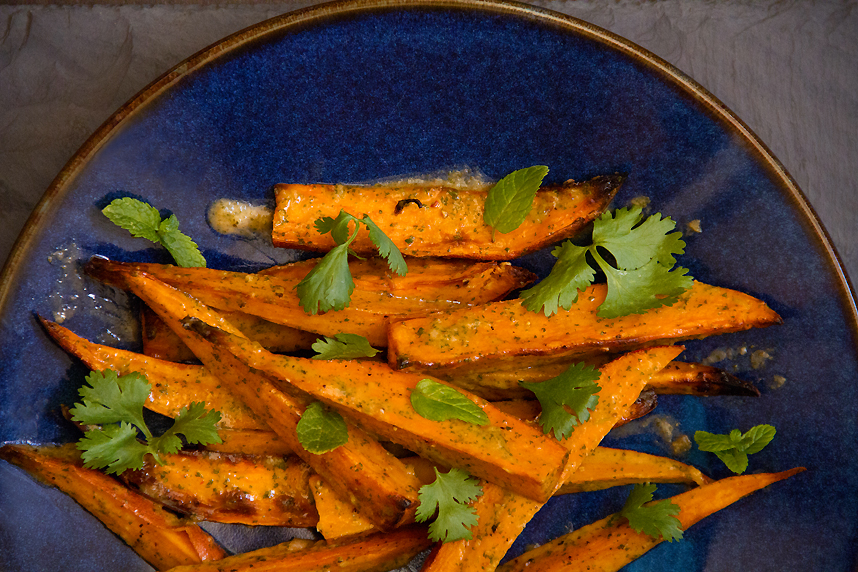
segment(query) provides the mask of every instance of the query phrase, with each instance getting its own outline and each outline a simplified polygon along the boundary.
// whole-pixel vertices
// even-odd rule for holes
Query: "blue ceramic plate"
[[[468,167],[495,178],[532,163],[549,165],[551,182],[615,172],[629,173],[616,205],[641,195],[683,227],[700,219],[703,233],[690,236],[682,262],[697,279],[758,295],[786,319],[782,326],[690,343],[683,359],[700,361],[719,348],[749,348],[748,354],[718,364],[758,385],[761,398],[662,398],[656,413],[680,435],[700,430],[722,432],[768,422],[779,429],[774,443],[751,459],[751,471],[777,471],[804,465],[808,471],[744,500],[691,528],[682,542],[661,545],[627,568],[631,570],[831,571],[855,569],[858,540],[858,459],[855,454],[858,395],[855,307],[839,265],[815,216],[783,168],[746,127],[700,86],[649,53],[589,24],[529,7],[482,2],[404,3],[378,1],[325,5],[271,20],[231,37],[182,64],[136,97],[86,143],[46,194],[10,260],[0,289],[0,441],[62,442],[76,439],[75,431],[58,414],[58,405],[73,402],[85,371],[45,337],[33,314],[64,317],[66,326],[87,338],[134,348],[123,306],[112,303],[116,295],[79,276],[76,261],[97,253],[124,260],[166,261],[163,253],[113,227],[98,211],[114,196],[135,195],[178,215],[183,230],[197,239],[212,267],[249,270],[288,259],[291,254],[215,233],[206,222],[206,208],[219,197],[266,202],[276,182],[350,182]],[[37,484],[19,469],[0,462],[0,570],[145,570],[149,567],[87,513],[62,494]],[[618,510],[628,489],[552,499],[514,546],[513,553]],[[640,424],[637,430],[609,438],[612,445],[670,455],[664,435]],[[210,527],[232,550],[273,542],[286,535],[281,531]],[[693,450],[682,458],[717,479],[729,475],[714,455]],[[520,262],[544,274],[552,261],[546,250]],[[759,350],[770,357],[753,369],[749,355]]]

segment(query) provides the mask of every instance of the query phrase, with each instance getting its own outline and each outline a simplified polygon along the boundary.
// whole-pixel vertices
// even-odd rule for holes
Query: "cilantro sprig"
[[[714,434],[703,431],[696,431],[694,437],[700,451],[714,452],[734,474],[742,474],[748,467],[748,455],[759,452],[770,443],[776,434],[776,430],[772,425],[762,424],[753,427],[743,434],[739,429],[734,429],[728,434]]]
[[[78,444],[86,467],[104,469],[109,473],[119,474],[128,469],[139,469],[143,467],[145,455],[151,454],[157,463],[164,464],[161,455],[178,452],[182,448],[181,434],[189,444],[221,443],[216,426],[222,415],[218,411],[205,409],[205,404],[196,402],[181,410],[170,428],[161,436],[154,436],[146,424],[143,415],[143,408],[150,394],[151,386],[141,374],[135,372],[120,376],[111,369],[101,372],[93,371],[86,378],[87,384],[78,389],[83,402],[76,404],[70,411],[73,421],[86,425],[98,425],[102,427],[88,430]],[[142,443],[138,438],[138,430],[145,437]]]
[[[110,204],[103,209],[102,213],[115,224],[128,231],[135,237],[145,238],[153,242],[162,244],[170,253],[178,265],[182,267],[206,267],[206,262],[197,245],[191,238],[179,231],[179,224],[175,215],[171,215],[166,219],[162,220],[159,211],[150,205],[134,198],[127,197],[113,200]]]
[[[536,193],[549,170],[547,166],[537,165],[515,171],[505,176],[490,189],[485,202],[484,213],[484,223],[492,227],[492,240],[496,231],[506,234],[518,228],[531,210]]]
[[[646,534],[656,539],[660,537],[670,542],[681,539],[683,535],[679,520],[676,516],[680,511],[680,507],[667,498],[651,504],[656,487],[653,483],[637,484],[630,493],[620,514],[627,519],[631,527],[637,532]]]
[[[435,421],[442,421],[450,419],[457,419],[482,426],[488,424],[488,416],[480,407],[462,393],[446,385],[430,379],[423,379],[415,386],[410,398],[412,405],[419,415],[427,419]]]
[[[595,409],[599,400],[598,392],[602,389],[596,382],[602,374],[592,366],[580,363],[571,365],[565,372],[554,378],[540,382],[519,382],[523,387],[533,392],[541,404],[542,410],[539,420],[545,434],[552,432],[558,440],[570,438],[576,425],[589,419],[591,410]]]
[[[391,270],[401,276],[406,274],[407,266],[401,253],[391,239],[365,214],[361,219],[342,210],[336,218],[323,217],[315,221],[315,226],[320,234],[330,233],[337,245],[323,257],[296,287],[301,305],[308,314],[315,315],[320,311],[341,310],[349,305],[351,295],[355,287],[348,264],[349,247],[356,237],[362,224],[368,229],[370,239],[378,249],[380,255],[386,259]],[[352,223],[354,229],[350,230]]]
[[[631,209],[621,208],[612,213],[606,212],[594,222],[592,245],[580,247],[567,240],[552,251],[557,260],[549,275],[535,286],[522,292],[523,305],[529,310],[537,312],[541,310],[548,316],[558,312],[559,307],[568,310],[578,298],[578,293],[590,285],[596,276],[596,270],[590,265],[592,259],[607,278],[607,296],[597,312],[600,317],[609,318],[642,313],[649,309],[673,304],[683,292],[692,286],[692,279],[685,268],[673,268],[676,262],[675,256],[684,252],[685,245],[680,232],[674,232],[676,222],[657,213],[643,220],[642,209],[636,207]]]
[[[321,402],[314,402],[307,406],[296,427],[296,434],[301,445],[309,452],[315,454],[321,454],[331,451],[348,442],[348,429],[343,417],[337,412],[326,408]]]
[[[455,468],[446,473],[441,472],[435,467],[435,481],[420,488],[418,492],[420,503],[416,510],[415,519],[418,523],[428,521],[437,511],[437,518],[428,526],[429,538],[434,541],[449,542],[460,540],[469,540],[473,537],[470,528],[477,524],[478,518],[475,509],[467,504],[482,495],[482,488],[476,478],[472,477],[465,471]]]
[[[345,333],[338,333],[332,338],[327,336],[314,342],[311,347],[318,354],[312,357],[320,360],[343,359],[351,359],[365,357],[374,357],[380,350],[373,348],[365,337],[357,334]]]

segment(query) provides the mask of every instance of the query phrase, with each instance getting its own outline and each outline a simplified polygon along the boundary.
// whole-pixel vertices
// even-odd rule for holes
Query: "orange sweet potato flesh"
[[[84,468],[78,451],[73,444],[47,447],[8,444],[0,448],[0,458],[20,467],[45,484],[56,487],[71,497],[129,545],[136,553],[158,570],[165,570],[176,566],[223,558],[227,554],[196,524],[181,520],[161,508],[158,504],[127,488],[101,471]]]
[[[497,572],[564,572],[587,571],[616,572],[663,541],[635,531],[629,525],[627,520],[615,514],[556,539],[524,554],[497,568]],[[804,470],[802,467],[782,472],[746,475],[731,477],[707,484],[672,497],[671,501],[680,507],[678,517],[683,531],[708,516],[750,494],[769,485],[792,476]]]
[[[781,318],[761,301],[741,292],[696,282],[672,305],[653,309],[641,314],[608,319],[597,317],[597,309],[606,296],[605,284],[594,285],[579,294],[578,301],[569,309],[547,317],[542,312],[530,312],[517,300],[498,302],[403,321],[390,325],[388,359],[393,368],[427,372],[443,368],[447,376],[462,372],[490,372],[563,362],[600,354],[738,331],[781,323]]]
[[[530,212],[518,228],[507,234],[495,233],[483,220],[487,190],[459,190],[439,186],[390,188],[378,186],[314,185],[280,184],[275,187],[276,202],[272,238],[275,245],[324,252],[335,246],[330,234],[319,234],[313,222],[322,217],[336,217],[341,209],[357,217],[368,214],[404,255],[420,257],[440,256],[481,260],[510,260],[573,235],[605,210],[623,181],[622,175],[597,177],[584,183],[567,182],[559,186],[542,188],[537,193]],[[363,228],[351,246],[357,253],[375,255],[376,249]],[[422,208],[415,203],[404,203],[412,200],[419,201]]]
[[[163,457],[163,465],[147,461],[143,468],[123,472],[120,478],[139,492],[171,509],[199,520],[234,524],[303,527],[315,526],[319,519],[308,484],[311,468],[297,457],[285,457],[233,455],[196,451],[186,451]]]
[[[361,429],[347,422],[349,438],[346,444],[326,453],[314,454],[307,452],[297,439],[296,426],[310,400],[305,394],[285,393],[264,375],[247,367],[224,349],[209,343],[198,335],[182,326],[181,320],[189,316],[230,332],[240,339],[245,340],[240,332],[216,313],[189,296],[138,270],[130,270],[117,278],[145,302],[181,337],[209,370],[228,386],[230,391],[258,415],[297,454],[341,494],[350,500],[362,514],[374,522],[380,529],[385,530],[412,520],[416,509],[418,484],[401,463]]]
[[[452,373],[448,373],[443,369],[433,370],[432,374],[489,400],[504,400],[526,398],[531,393],[521,385],[519,381],[532,382],[544,381],[562,374],[573,363],[582,361],[582,359],[569,358],[568,362],[562,362],[531,366],[518,369],[498,369],[494,371],[464,371],[460,368],[452,367]],[[652,377],[647,386],[660,395],[677,394],[703,396],[732,395],[739,396],[760,396],[759,391],[754,385],[718,368],[697,363],[679,362],[674,361]],[[599,366],[617,355],[604,354],[583,359],[587,364]]]
[[[532,500],[493,484],[484,482],[482,496],[472,503],[479,520],[471,530],[473,538],[438,545],[427,560],[422,570],[426,572],[489,570],[494,569],[527,524],[544,503]],[[635,401],[651,375],[662,368],[682,351],[682,347],[666,346],[631,352],[601,367],[598,383],[601,387],[599,402],[586,422],[580,423],[569,438],[561,442],[570,452],[561,477],[560,486],[575,473],[608,432],[627,411]]]
[[[532,273],[507,265],[488,266],[478,279],[469,278],[437,287],[439,298],[427,298],[420,288],[397,291],[378,289],[354,289],[349,307],[339,311],[309,316],[300,305],[295,288],[313,264],[302,264],[287,276],[282,272],[266,274],[250,274],[201,268],[182,268],[170,265],[121,263],[94,256],[86,265],[86,272],[95,277],[122,289],[123,275],[135,270],[142,271],[193,296],[209,306],[221,310],[247,313],[284,325],[329,336],[345,332],[362,335],[376,348],[387,344],[387,327],[393,321],[502,298],[506,293],[532,280]]]
[[[350,537],[327,542],[322,541],[302,550],[295,550],[289,542],[226,558],[218,563],[206,563],[198,565],[176,567],[172,572],[332,572],[383,572],[403,566],[420,552],[430,546],[425,527],[410,527],[386,533],[380,533],[365,537]]]
[[[226,349],[251,367],[296,388],[337,409],[347,417],[376,434],[440,464],[462,468],[475,475],[535,499],[547,500],[556,487],[559,473],[569,453],[554,440],[521,421],[503,413],[488,402],[470,394],[463,393],[488,415],[488,425],[479,426],[456,419],[433,421],[419,416],[411,404],[410,395],[414,388],[425,376],[393,371],[385,363],[336,360],[311,360],[271,354],[255,343],[198,322],[190,325],[213,343]]]

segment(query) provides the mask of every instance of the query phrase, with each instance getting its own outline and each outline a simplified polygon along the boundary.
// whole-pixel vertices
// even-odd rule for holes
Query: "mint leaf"
[[[128,197],[114,200],[101,211],[110,220],[136,237],[145,238],[155,243],[161,243],[170,253],[178,265],[184,267],[206,267],[206,261],[200,252],[196,243],[189,237],[178,230],[178,221],[174,214],[162,221],[158,210],[144,202]]]
[[[321,234],[330,232],[337,246],[327,253],[296,287],[300,303],[306,312],[312,315],[330,310],[341,310],[349,305],[351,295],[355,287],[348,264],[349,247],[357,235],[361,224],[368,228],[370,237],[382,256],[386,258],[392,271],[404,276],[407,271],[407,266],[399,250],[394,244],[366,214],[360,220],[342,209],[336,218],[322,217],[315,221],[314,225]],[[354,223],[354,230],[350,231],[350,223]]]
[[[546,318],[558,312],[560,307],[568,309],[578,300],[578,292],[584,290],[594,280],[595,272],[586,261],[587,248],[577,246],[567,241],[552,250],[552,254],[557,260],[550,274],[536,285],[522,292],[520,296],[523,300],[523,304],[528,310],[536,312],[543,308]]]
[[[486,198],[484,214],[484,222],[495,230],[505,234],[511,232],[519,227],[531,209],[535,195],[548,171],[548,167],[539,165],[515,171],[505,176],[491,188]]]
[[[650,504],[657,486],[648,483],[635,485],[619,515],[627,519],[631,527],[637,532],[646,534],[656,539],[661,538],[670,542],[681,539],[683,535],[679,520],[676,516],[680,511],[680,507],[668,499],[666,499]]]
[[[86,378],[88,385],[82,386],[78,391],[84,403],[77,403],[70,411],[73,421],[86,425],[102,425],[97,429],[88,430],[76,446],[83,451],[82,457],[86,467],[106,468],[107,472],[119,474],[127,469],[138,469],[142,467],[147,454],[151,454],[158,463],[162,463],[161,454],[177,452],[183,445],[178,435],[184,435],[188,442],[206,444],[220,441],[216,426],[222,415],[216,411],[206,411],[204,403],[192,403],[187,409],[182,409],[171,427],[161,437],[154,437],[143,419],[143,408],[149,397],[151,386],[141,374],[135,372],[122,376],[111,370],[101,372],[93,371]],[[138,431],[142,433],[146,443],[138,441]]]
[[[435,468],[435,482],[421,487],[418,494],[420,502],[416,510],[415,519],[418,523],[428,521],[437,511],[437,517],[429,526],[429,538],[434,541],[449,542],[473,538],[470,530],[478,521],[476,510],[466,505],[482,495],[482,488],[477,480],[464,471],[456,468],[451,469],[448,473],[442,473]]]
[[[738,429],[734,429],[728,434],[714,434],[703,431],[695,432],[694,438],[700,450],[715,453],[733,473],[740,474],[746,470],[748,465],[748,455],[757,453],[770,443],[776,434],[776,429],[772,425],[762,424],[753,427],[743,434]]]
[[[457,419],[478,425],[485,425],[489,422],[487,414],[476,404],[463,394],[455,389],[430,379],[422,379],[415,387],[411,394],[411,403],[418,414],[427,419],[435,421],[442,421],[450,419]]]
[[[559,258],[548,277],[535,286],[522,292],[523,306],[532,311],[544,310],[546,317],[556,313],[560,307],[569,310],[577,298],[577,292],[587,287],[595,279],[595,272],[588,261],[588,253],[605,274],[607,279],[607,297],[598,310],[599,317],[610,318],[641,313],[650,309],[673,304],[683,292],[692,287],[693,281],[686,268],[672,268],[676,261],[675,256],[684,252],[685,244],[679,232],[674,232],[675,222],[657,213],[642,221],[642,210],[638,207],[630,209],[621,208],[612,213],[605,213],[594,222],[592,244],[586,247],[578,247],[567,241],[552,252]],[[612,261],[606,260],[605,253],[610,253]]]
[[[356,334],[346,333],[337,333],[334,338],[325,336],[323,341],[320,339],[312,344],[312,349],[318,353],[312,359],[322,359],[326,360],[335,359],[351,359],[365,357],[374,357],[380,350],[373,348],[365,337]]]
[[[297,425],[296,433],[300,443],[308,452],[315,454],[321,454],[335,449],[348,442],[348,432],[346,424],[341,415],[335,411],[329,410],[320,402],[312,402],[305,410]]]
[[[565,372],[554,378],[540,382],[519,382],[522,386],[534,393],[543,408],[539,420],[545,434],[552,432],[558,440],[570,437],[575,426],[589,419],[591,410],[595,409],[599,399],[596,394],[602,389],[596,382],[602,374],[592,366],[580,363],[571,365]]]

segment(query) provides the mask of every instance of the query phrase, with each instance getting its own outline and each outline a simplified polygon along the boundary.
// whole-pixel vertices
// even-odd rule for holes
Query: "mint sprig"
[[[740,474],[746,470],[749,462],[748,455],[757,453],[769,444],[776,434],[776,430],[772,425],[762,424],[753,427],[743,434],[739,429],[734,429],[728,434],[714,434],[703,431],[696,431],[694,437],[700,451],[714,452],[733,473]]]
[[[536,193],[549,170],[547,166],[536,165],[523,169],[517,170],[505,176],[490,189],[485,202],[484,217],[485,224],[492,226],[492,239],[496,231],[506,234],[518,228],[531,210]]]
[[[348,430],[345,421],[338,412],[328,409],[320,402],[314,402],[307,406],[296,427],[296,433],[300,443],[309,452],[315,454],[321,454],[331,451],[348,442]]]
[[[171,215],[166,219],[162,220],[159,211],[150,205],[133,198],[127,197],[114,200],[102,210],[103,214],[115,224],[129,231],[133,236],[147,239],[153,242],[162,244],[170,253],[178,265],[182,267],[206,267],[206,262],[197,245],[191,238],[179,231],[179,224],[175,215]]]
[[[435,421],[444,421],[450,419],[457,419],[482,426],[488,424],[489,420],[487,415],[481,408],[465,395],[453,388],[446,385],[430,379],[422,379],[415,387],[411,394],[411,403],[418,414],[427,419]]]

